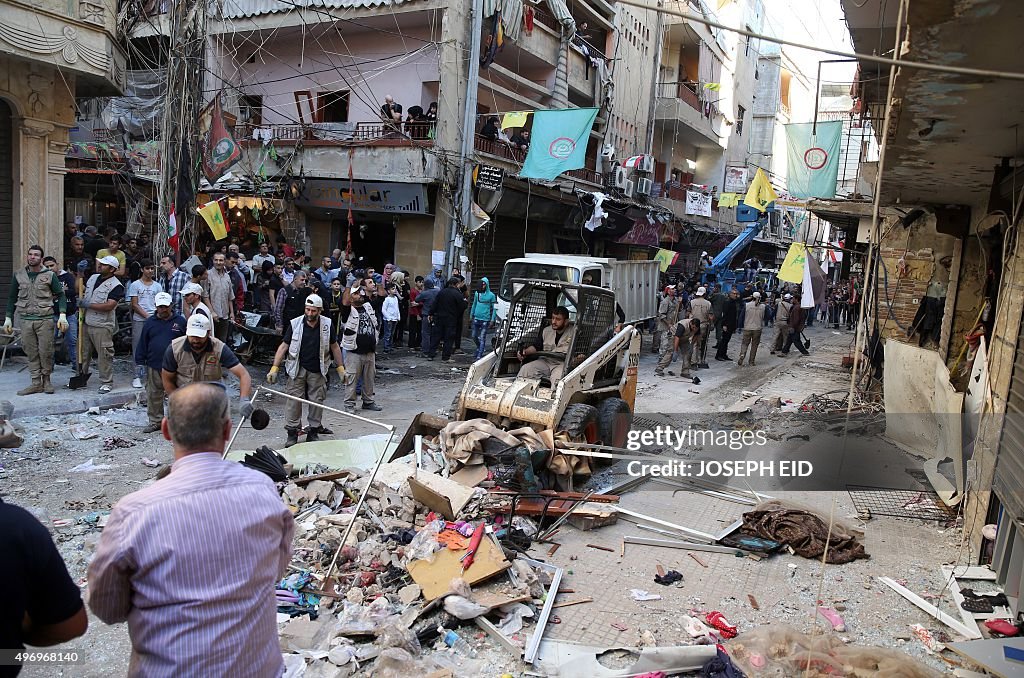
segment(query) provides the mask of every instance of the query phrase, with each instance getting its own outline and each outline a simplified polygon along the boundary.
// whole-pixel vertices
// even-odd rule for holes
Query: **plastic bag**
[[[405,562],[408,563],[415,560],[425,560],[432,563],[434,553],[442,548],[437,540],[437,536],[444,527],[445,523],[443,520],[437,520],[425,525],[416,535],[405,550]]]
[[[444,607],[445,611],[461,620],[466,620],[473,619],[487,612],[488,608],[480,605],[462,596],[456,595],[449,595],[444,600]]]
[[[414,656],[418,656],[421,651],[421,646],[415,633],[414,633],[399,623],[391,623],[381,628],[374,643],[381,649],[394,648],[398,648],[408,652]]]
[[[534,616],[533,610],[527,606],[521,603],[510,603],[499,608],[505,616],[497,627],[505,636],[510,636],[522,630],[523,626],[523,618],[530,618]]]

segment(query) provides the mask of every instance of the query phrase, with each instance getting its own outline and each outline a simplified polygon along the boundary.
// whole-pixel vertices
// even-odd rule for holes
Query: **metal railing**
[[[474,147],[476,151],[499,157],[520,166],[525,160],[528,151],[516,148],[510,144],[499,139],[493,139],[477,134],[474,141]],[[569,177],[601,186],[603,179],[603,175],[595,170],[588,168],[565,171],[561,176]]]
[[[417,122],[391,123],[380,121],[376,122],[333,123],[312,123],[253,125],[246,123],[236,125],[234,129],[237,140],[254,140],[260,138],[253,135],[254,130],[271,130],[272,140],[289,142],[312,141],[364,144],[383,143],[390,145],[402,145],[406,143],[429,144],[433,142],[434,122]]]

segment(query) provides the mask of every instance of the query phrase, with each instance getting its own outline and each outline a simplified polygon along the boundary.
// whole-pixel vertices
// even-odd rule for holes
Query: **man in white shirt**
[[[147,259],[141,262],[142,270],[142,276],[130,284],[128,290],[128,296],[132,310],[132,339],[133,357],[135,354],[145,321],[155,313],[156,307],[155,299],[157,294],[163,291],[162,285],[154,279],[156,268],[152,261]],[[137,362],[135,378],[132,383],[133,387],[139,389],[143,388],[142,379],[145,375],[145,367]]]

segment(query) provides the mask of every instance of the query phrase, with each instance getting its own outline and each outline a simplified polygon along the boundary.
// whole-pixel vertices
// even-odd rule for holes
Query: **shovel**
[[[76,348],[79,373],[71,377],[68,384],[68,389],[74,390],[86,387],[91,373],[81,371],[85,368],[82,348],[84,329],[84,314],[80,309],[78,316],[79,334]]]

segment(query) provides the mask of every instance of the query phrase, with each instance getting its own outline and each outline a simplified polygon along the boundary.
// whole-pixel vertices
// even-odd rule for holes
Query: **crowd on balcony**
[[[403,121],[403,106],[394,100],[393,95],[386,95],[380,109],[381,119],[391,127],[392,134],[403,134],[414,139],[434,139],[438,108],[437,102],[431,102],[425,112],[421,105],[410,105]]]

